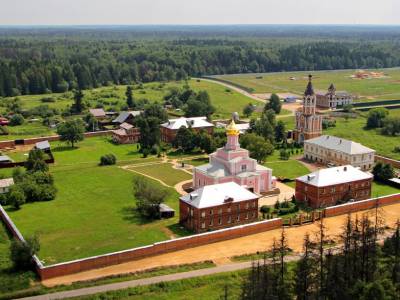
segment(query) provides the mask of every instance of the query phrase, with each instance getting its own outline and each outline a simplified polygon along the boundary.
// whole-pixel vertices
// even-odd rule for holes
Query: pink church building
[[[272,177],[272,170],[266,167],[259,165],[255,159],[250,158],[248,150],[240,148],[239,141],[239,130],[233,120],[226,128],[227,140],[225,147],[219,149],[210,155],[208,164],[199,166],[194,168],[193,177],[193,185],[194,189],[198,189],[204,186],[229,182],[234,182],[245,187],[252,192],[259,194],[268,192],[275,188],[275,178]]]

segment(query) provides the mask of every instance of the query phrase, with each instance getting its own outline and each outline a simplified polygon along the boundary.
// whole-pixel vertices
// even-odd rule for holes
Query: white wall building
[[[375,151],[356,142],[333,136],[324,135],[319,137],[308,140],[304,142],[304,158],[311,161],[326,164],[330,164],[338,166],[348,164],[363,170],[370,170],[374,164],[374,159]]]

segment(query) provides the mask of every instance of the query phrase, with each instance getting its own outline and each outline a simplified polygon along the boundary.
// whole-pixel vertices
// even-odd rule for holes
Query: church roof
[[[228,169],[222,164],[215,162],[199,166],[196,167],[196,169],[205,173],[213,177],[224,177],[229,176],[231,175]]]
[[[229,135],[239,135],[240,133],[240,132],[233,119],[232,119],[231,123],[226,127],[226,134]]]
[[[197,208],[204,208],[218,206],[228,202],[233,203],[255,199],[260,197],[234,182],[228,182],[219,184],[205,186],[189,194],[180,197],[181,200]]]
[[[312,75],[309,75],[309,81],[306,88],[305,92],[305,96],[309,96],[314,95],[314,92],[312,82]]]

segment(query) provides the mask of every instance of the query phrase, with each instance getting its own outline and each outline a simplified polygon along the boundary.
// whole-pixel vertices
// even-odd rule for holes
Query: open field
[[[252,74],[226,75],[220,75],[215,77],[243,86],[250,89],[255,93],[292,93],[302,95],[306,86],[308,79],[308,74],[313,74],[313,85],[316,90],[326,90],[331,83],[334,83],[338,91],[341,90],[346,90],[361,100],[379,100],[400,99],[400,68],[390,68],[392,69],[370,70],[376,72],[383,71],[387,76],[382,78],[368,79],[353,79],[349,77],[358,70],[311,71],[303,72],[286,72],[274,73]],[[289,80],[292,76],[295,80]]]
[[[128,169],[157,179],[163,182],[167,185],[172,186],[182,181],[188,180],[192,178],[192,175],[184,171],[172,168],[172,164],[168,163],[159,163],[161,164],[148,165],[144,166],[132,167]]]
[[[400,160],[400,153],[393,152],[394,147],[400,145],[400,138],[397,136],[388,136],[380,134],[378,129],[374,129],[368,130],[364,129],[367,120],[365,114],[354,119],[348,119],[348,122],[342,118],[336,118],[336,127],[333,127],[323,130],[323,134],[327,134],[337,136],[358,142],[366,146],[376,150],[378,154],[395,159]],[[389,116],[400,116],[400,109],[389,110]]]
[[[78,144],[78,148],[71,149],[60,142],[52,142],[56,164],[49,169],[53,173],[58,193],[56,199],[49,202],[38,202],[24,205],[20,211],[7,210],[11,217],[23,234],[27,236],[37,234],[41,243],[41,250],[38,256],[47,264],[111,252],[144,245],[163,240],[186,233],[175,226],[178,217],[150,222],[141,218],[135,210],[135,199],[132,193],[132,179],[136,174],[116,166],[102,167],[98,166],[99,156],[108,153],[114,153],[119,161],[127,161],[131,164],[155,161],[156,158],[141,159],[135,145],[126,145],[116,146],[103,137],[98,137],[85,140]],[[175,209],[178,209],[178,195],[172,188],[170,195],[166,203]],[[1,170],[5,175],[10,170]]]

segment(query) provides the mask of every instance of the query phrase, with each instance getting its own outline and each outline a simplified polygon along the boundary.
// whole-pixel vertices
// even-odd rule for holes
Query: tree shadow
[[[73,147],[66,145],[64,146],[57,146],[53,148],[52,149],[53,154],[55,152],[62,152],[71,151],[79,149],[79,147]]]
[[[131,206],[126,206],[121,209],[120,212],[123,216],[123,219],[130,222],[130,223],[140,225],[145,225],[151,223],[156,220],[144,217],[137,211],[135,207]]]
[[[194,233],[194,232],[188,229],[187,229],[182,225],[178,223],[173,224],[169,225],[166,227],[177,236],[179,237],[193,235]]]

